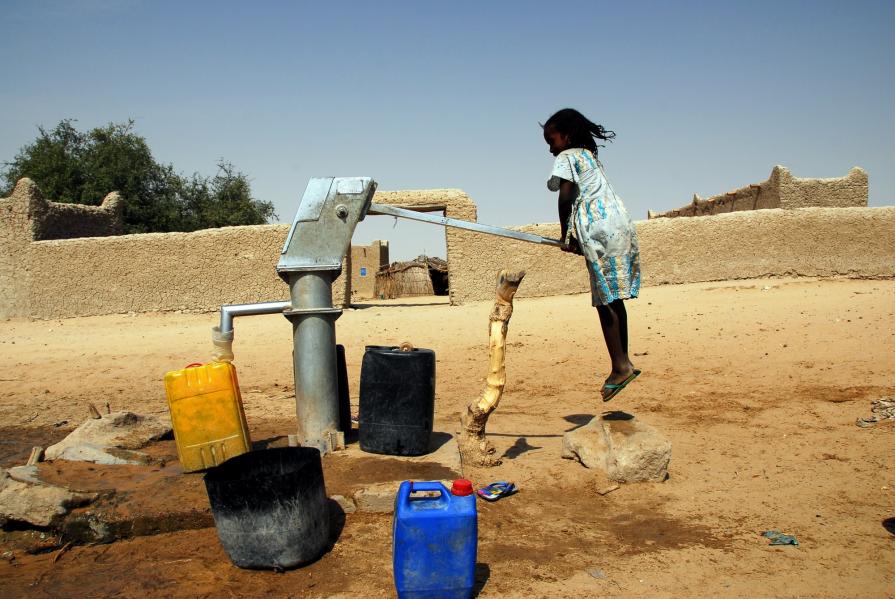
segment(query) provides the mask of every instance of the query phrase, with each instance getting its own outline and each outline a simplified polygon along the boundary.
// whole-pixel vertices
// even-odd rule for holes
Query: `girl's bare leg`
[[[630,365],[630,361],[628,358],[628,338],[627,315],[623,300],[617,300],[610,305],[613,309],[618,319],[621,342],[625,358]]]
[[[598,313],[605,342],[610,356],[612,370],[605,383],[616,384],[622,382],[632,374],[634,367],[628,356],[628,342],[627,319],[626,311],[622,300],[617,300],[608,305],[597,306]]]

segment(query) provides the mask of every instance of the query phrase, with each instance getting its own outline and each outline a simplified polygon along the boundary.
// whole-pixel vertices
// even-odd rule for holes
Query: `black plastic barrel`
[[[322,555],[328,544],[330,529],[320,452],[316,448],[286,447],[255,451],[237,456],[208,471],[204,480],[220,542],[233,563],[242,568],[262,568],[285,569],[315,560]]]
[[[428,452],[433,425],[435,388],[435,352],[428,349],[412,349],[406,351],[396,347],[367,346],[362,363],[360,382],[358,437],[361,450],[372,453],[407,456],[422,455]]]

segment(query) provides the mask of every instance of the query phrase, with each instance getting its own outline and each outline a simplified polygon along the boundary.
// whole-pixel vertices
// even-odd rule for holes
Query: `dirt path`
[[[895,515],[894,422],[859,429],[854,419],[870,415],[870,401],[895,392],[895,281],[758,280],[647,288],[640,299],[629,303],[632,353],[645,374],[607,406],[595,400],[607,360],[587,295],[518,300],[508,336],[507,391],[488,429],[505,463],[495,470],[465,472],[477,483],[513,478],[521,493],[495,504],[480,503],[479,576],[482,597],[631,596],[893,596],[895,587],[895,537],[882,523]],[[59,437],[85,417],[87,402],[151,413],[167,412],[161,380],[165,371],[208,358],[214,314],[164,314],[0,323],[0,464],[22,463],[31,444]],[[141,538],[105,546],[72,548],[54,564],[52,554],[0,559],[0,596],[75,596],[391,596],[390,517],[351,513],[333,550],[311,566],[284,574],[241,571],[229,564],[211,529]],[[338,340],[346,346],[354,402],[364,345],[410,342],[437,351],[436,430],[454,430],[461,408],[481,390],[487,359],[487,302],[455,307],[421,301],[412,306],[386,305],[347,311],[337,322]],[[668,435],[674,446],[668,482],[631,485],[602,497],[593,493],[593,473],[559,457],[562,435],[606,407],[631,412]],[[253,427],[290,429],[294,422],[289,324],[279,315],[237,319],[235,352],[248,418]],[[800,547],[769,547],[759,533],[771,528],[798,536]],[[606,578],[589,575],[598,568]]]

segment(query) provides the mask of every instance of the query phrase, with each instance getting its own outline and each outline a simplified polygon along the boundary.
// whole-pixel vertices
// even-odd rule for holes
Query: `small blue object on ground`
[[[490,484],[478,490],[476,495],[487,501],[493,502],[503,497],[511,495],[517,492],[518,490],[513,482],[499,481]]]
[[[795,536],[785,534],[778,531],[764,531],[761,535],[771,540],[770,541],[769,545],[793,545],[798,546],[799,544]]]

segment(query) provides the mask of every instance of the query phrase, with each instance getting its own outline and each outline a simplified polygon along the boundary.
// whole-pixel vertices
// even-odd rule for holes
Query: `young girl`
[[[611,373],[601,388],[602,401],[609,401],[640,374],[629,360],[627,318],[623,300],[637,297],[640,286],[639,248],[635,228],[623,204],[605,177],[601,163],[597,159],[597,140],[611,140],[616,134],[592,122],[575,110],[567,108],[556,113],[543,124],[543,134],[552,155],[556,157],[548,186],[550,190],[559,192],[558,205],[564,251],[584,255],[589,274],[592,303],[597,309],[605,342],[611,359]]]

